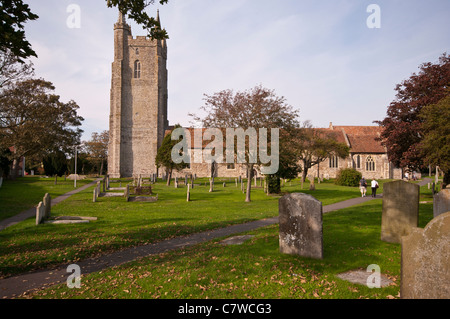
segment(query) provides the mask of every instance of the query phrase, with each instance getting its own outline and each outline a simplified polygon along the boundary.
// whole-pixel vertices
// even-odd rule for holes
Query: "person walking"
[[[376,195],[376,191],[378,187],[379,189],[379,185],[375,178],[373,179],[372,179],[371,183],[372,193],[372,197],[374,197],[375,199]]]
[[[364,196],[365,198],[367,189],[366,186],[367,188],[367,183],[364,177],[363,176],[359,183],[361,194],[363,198]]]

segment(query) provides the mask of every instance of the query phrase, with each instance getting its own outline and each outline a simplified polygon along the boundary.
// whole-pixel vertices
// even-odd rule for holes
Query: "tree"
[[[57,183],[57,179],[58,175],[60,177],[67,172],[67,160],[66,156],[63,152],[59,151],[56,151],[44,157],[42,162],[44,167],[45,173],[49,176],[55,176],[55,186]]]
[[[84,143],[86,151],[88,154],[88,159],[96,165],[98,169],[99,175],[103,175],[103,170],[104,164],[107,159],[108,155],[108,151],[109,131],[106,130],[99,134],[96,132],[92,133],[91,140]]]
[[[444,53],[435,64],[429,62],[422,64],[419,68],[420,70],[418,74],[414,74],[408,79],[397,85],[395,89],[397,92],[395,100],[388,106],[387,115],[382,121],[374,121],[384,128],[379,139],[386,148],[389,159],[395,166],[402,168],[408,168],[412,170],[420,169],[424,164],[422,155],[419,146],[424,136],[423,125],[424,118],[420,117],[420,112],[425,106],[436,104],[448,94],[447,88],[450,87],[450,56]]]
[[[9,173],[12,162],[10,159],[11,151],[8,149],[10,148],[0,148],[0,178],[4,177],[2,176],[7,176]]]
[[[273,91],[259,85],[249,90],[234,93],[232,90],[224,90],[211,95],[205,95],[205,105],[200,108],[208,114],[202,119],[194,114],[190,114],[195,120],[200,122],[205,128],[216,128],[224,130],[227,128],[240,128],[244,130],[253,129],[257,130],[266,128],[269,134],[272,128],[289,130],[293,128],[298,127],[299,123],[297,119],[298,111],[286,103],[286,98],[277,96]],[[256,163],[252,163],[249,159],[249,147],[248,142],[245,148],[245,163],[249,182],[253,178],[254,168],[255,165],[261,165],[260,157]],[[251,202],[251,182],[247,183],[246,202]],[[271,141],[271,136],[268,135],[268,141]],[[270,142],[267,148],[271,148]]]
[[[147,31],[149,37],[153,39],[168,39],[168,35],[165,29],[161,29],[161,26],[158,18],[151,17],[146,13],[145,9],[150,5],[154,4],[155,0],[106,0],[108,7],[117,7],[121,13],[126,14],[138,24],[142,26],[143,29]],[[166,4],[169,0],[159,0],[159,3],[162,5]]]
[[[167,186],[169,186],[172,175],[173,169],[178,171],[188,167],[187,163],[182,162],[178,164],[172,160],[172,150],[175,145],[179,143],[181,139],[179,140],[172,140],[172,134],[173,130],[165,136],[161,145],[157,152],[156,159],[155,157],[155,162],[158,168],[163,167],[166,169],[167,181]],[[173,129],[181,128],[181,127],[178,123]]]
[[[277,173],[267,175],[267,181],[268,193],[281,193],[281,186],[280,179],[285,179],[290,180],[294,179],[302,172],[302,168],[300,164],[298,153],[298,149],[293,146],[291,142],[294,135],[291,131],[282,130],[280,133],[279,160],[279,168]]]
[[[425,164],[436,166],[439,166],[444,173],[444,186],[450,183],[450,102],[450,89],[446,90],[448,95],[435,104],[429,105],[423,108],[418,116],[423,120],[422,128],[424,136],[419,145],[420,152]]]
[[[10,86],[12,84],[29,78],[34,74],[33,64],[30,62],[26,63],[20,62],[17,56],[10,50],[6,49],[7,50],[0,50],[0,97],[2,94],[3,90]]]
[[[291,148],[295,150],[297,158],[302,164],[302,184],[306,179],[309,169],[316,165],[318,165],[331,156],[337,156],[341,158],[346,158],[349,154],[349,147],[344,143],[337,142],[333,135],[333,133],[323,129],[314,128],[309,121],[305,121],[300,129],[291,131]]]
[[[31,48],[31,44],[26,40],[24,28],[25,23],[30,20],[35,20],[39,17],[36,14],[32,13],[28,5],[24,4],[22,0],[2,0],[0,3],[0,51],[5,51],[9,50],[17,57],[19,62],[25,62],[22,60],[32,56],[37,57],[35,51]]]
[[[0,98],[0,147],[9,147],[14,146],[13,159],[13,165],[17,165],[19,159],[23,156],[44,156],[58,150],[68,153],[73,149],[73,145],[79,144],[82,130],[78,128],[83,120],[77,113],[78,106],[73,100],[66,103],[61,102],[58,96],[50,93],[56,88],[50,83],[40,78],[18,82],[5,90]]]

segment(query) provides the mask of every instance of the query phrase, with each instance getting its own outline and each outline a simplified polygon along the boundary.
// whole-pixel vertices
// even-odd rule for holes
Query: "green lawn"
[[[37,205],[43,198],[46,193],[50,194],[52,198],[62,195],[74,189],[74,181],[68,179],[64,181],[64,177],[59,177],[57,180],[57,185],[54,184],[55,180],[54,178],[46,178],[38,176],[28,176],[15,179],[14,181],[4,179],[2,187],[0,187],[0,221],[8,218]],[[90,183],[93,179],[77,180],[77,188]]]
[[[241,246],[221,246],[215,241],[182,250],[148,258],[117,268],[82,277],[82,289],[53,288],[40,293],[39,297],[78,298],[249,298],[357,298],[361,296],[373,298],[398,295],[398,286],[375,290],[349,284],[335,277],[338,272],[358,268],[364,268],[373,263],[380,265],[382,272],[398,280],[400,263],[400,245],[385,243],[380,241],[381,207],[382,200],[378,199],[359,206],[324,215],[324,260],[319,261],[278,254],[278,226],[272,226],[252,232],[256,237]],[[227,180],[216,179],[215,192],[209,193],[209,184],[197,186],[191,191],[191,202],[186,202],[186,188],[167,187],[164,183],[158,183],[153,187],[159,198],[157,203],[125,202],[123,198],[100,198],[97,203],[92,203],[92,187],[53,207],[52,215],[97,216],[98,220],[88,224],[35,226],[32,218],[0,232],[0,277],[6,277],[28,271],[80,260],[124,248],[202,231],[278,215],[278,196],[267,196],[260,188],[252,189],[252,203],[244,203],[245,195],[235,186],[234,179],[224,188],[221,183]],[[305,190],[310,186],[305,182],[304,191],[313,195],[326,205],[339,201],[360,196],[358,188],[340,187],[330,181],[316,185],[316,191]],[[432,217],[432,203],[420,205],[420,226],[424,227]],[[282,188],[282,192],[297,192],[301,190],[298,180]],[[425,185],[422,190],[425,199],[432,195]]]
[[[223,246],[216,240],[189,248],[153,256],[82,277],[82,285],[80,289],[70,289],[64,284],[44,290],[33,296],[35,298],[129,298],[172,299],[187,298],[200,299],[204,298],[221,299],[237,298],[242,299],[273,299],[348,298],[352,299],[365,298],[399,298],[400,264],[401,245],[380,241],[381,207],[382,200],[378,199],[367,203],[324,215],[324,260],[317,260],[280,254],[278,243],[278,226],[274,225],[250,232],[254,237],[241,245],[231,246]],[[370,289],[364,285],[352,284],[337,277],[339,273],[355,269],[365,269],[372,264],[378,264],[382,272],[395,282],[389,287]],[[420,208],[420,224],[425,224],[432,218],[432,210],[428,204]]]

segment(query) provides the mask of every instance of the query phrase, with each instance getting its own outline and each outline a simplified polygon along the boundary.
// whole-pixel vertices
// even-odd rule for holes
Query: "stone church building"
[[[110,133],[108,153],[108,174],[113,178],[142,176],[148,177],[157,172],[155,157],[165,135],[170,129],[167,116],[168,100],[167,40],[153,40],[143,36],[133,37],[130,26],[126,22],[124,14],[120,14],[114,26],[114,60],[112,64],[112,74],[110,98]],[[310,169],[309,175],[317,177],[317,173],[324,178],[335,178],[339,169],[352,167],[360,171],[366,179],[375,178],[379,179],[394,178],[402,178],[401,170],[395,169],[388,160],[385,148],[375,139],[379,136],[381,128],[374,126],[334,126],[331,122],[329,127],[324,129],[332,133],[338,142],[346,143],[350,148],[350,156],[346,158],[330,158],[319,165]],[[246,177],[246,169],[240,164],[216,164],[215,176],[226,177]],[[174,172],[174,176],[195,175],[199,177],[211,177],[211,164],[191,162],[190,167],[179,172]],[[191,158],[199,151],[191,148]],[[159,176],[163,176],[163,171],[159,169]],[[159,21],[159,12],[156,19]]]

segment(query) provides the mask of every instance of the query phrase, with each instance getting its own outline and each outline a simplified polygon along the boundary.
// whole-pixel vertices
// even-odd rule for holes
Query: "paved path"
[[[157,243],[134,247],[95,258],[88,259],[77,263],[81,270],[81,274],[84,275],[104,269],[119,265],[144,257],[191,246],[218,238],[253,230],[266,226],[278,223],[278,216],[273,218],[265,219],[204,232],[162,241]],[[63,265],[51,270],[47,270],[30,273],[12,277],[0,280],[0,299],[5,298],[12,298],[21,294],[46,287],[65,282],[71,273],[67,273],[67,265]],[[323,212],[326,213],[366,202],[375,199],[370,196],[355,198],[323,207]],[[426,185],[430,180],[425,180],[418,185]],[[376,197],[382,199],[382,193]]]
[[[31,217],[35,216],[36,212],[36,206],[29,209],[7,219],[0,221],[0,231],[15,224]],[[101,179],[97,179],[97,180],[64,194],[51,200],[51,207],[59,203],[73,195],[86,189],[97,183]]]

